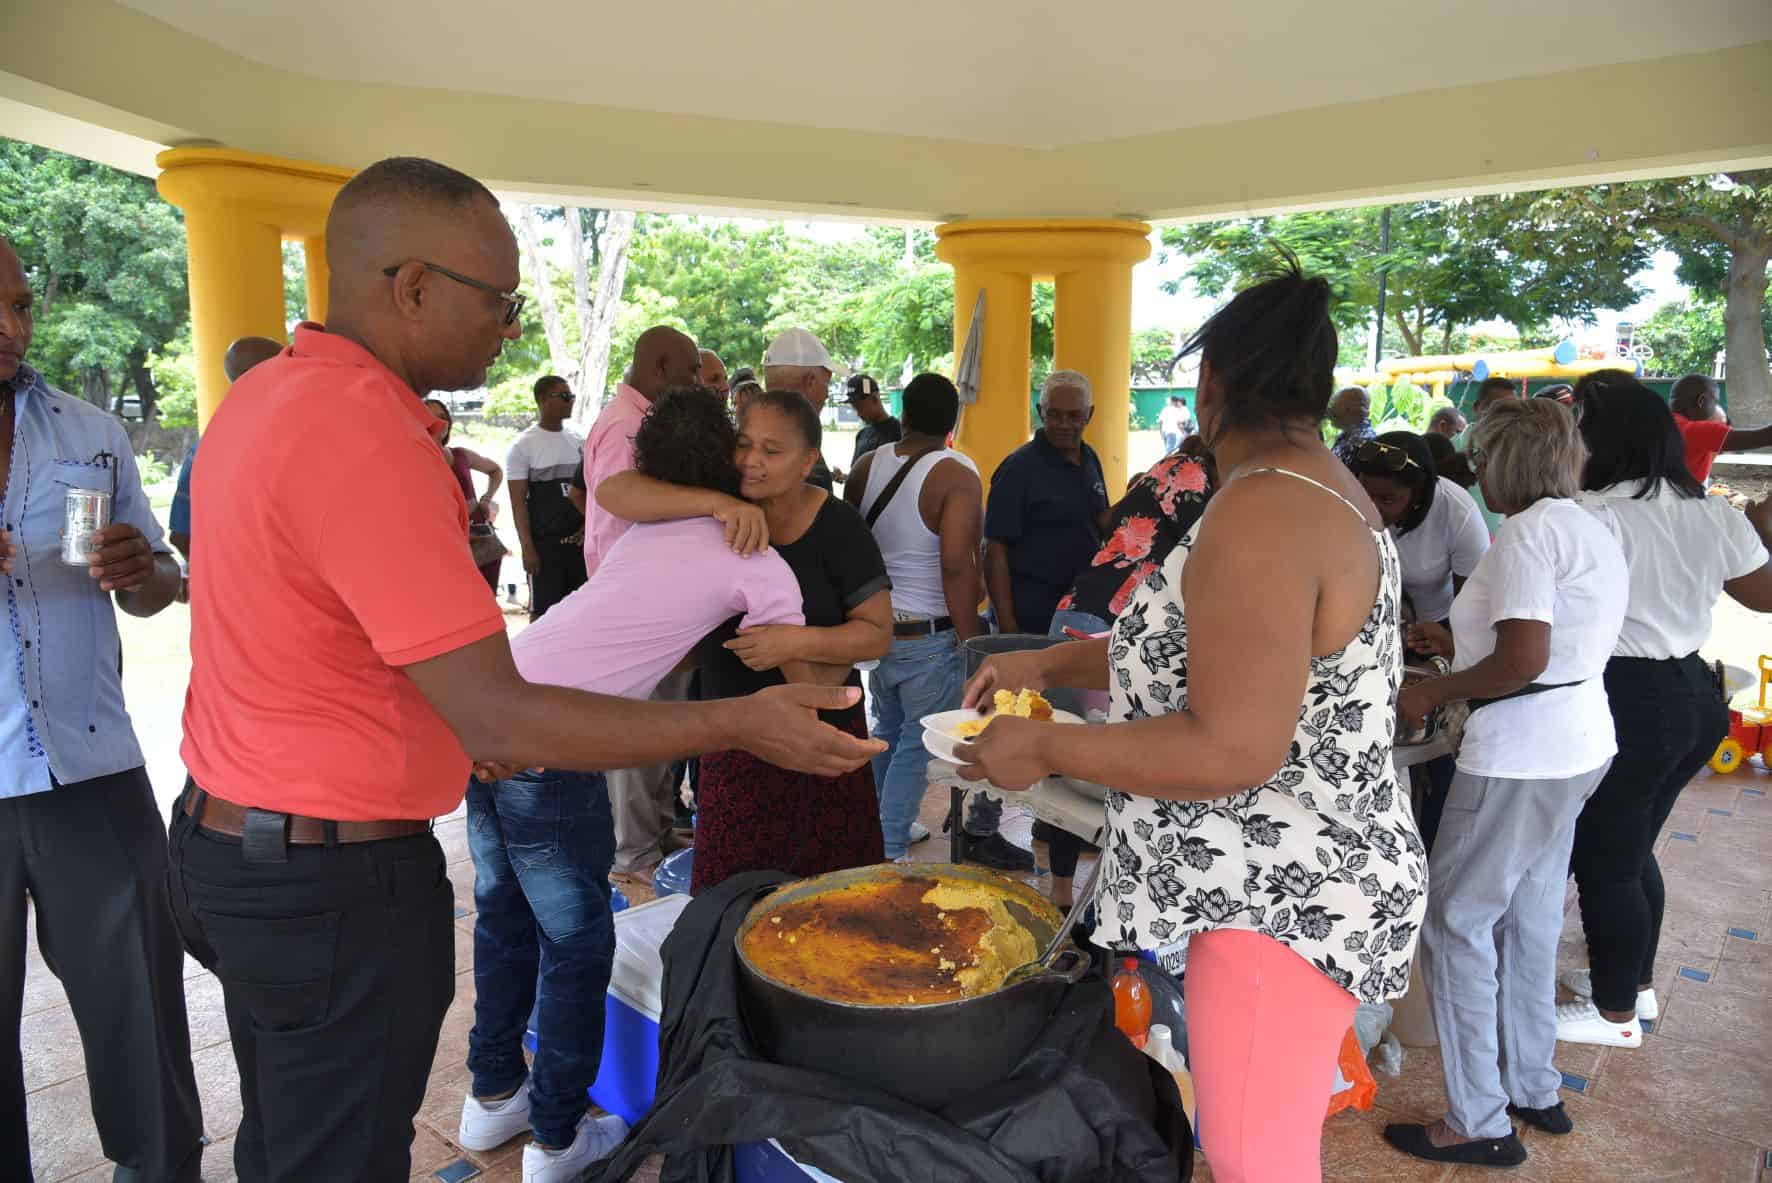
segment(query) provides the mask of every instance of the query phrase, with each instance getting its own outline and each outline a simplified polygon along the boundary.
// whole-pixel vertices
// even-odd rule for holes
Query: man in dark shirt
[[[899,443],[903,437],[903,430],[899,420],[888,412],[883,402],[877,381],[870,375],[860,374],[851,377],[846,384],[846,400],[856,411],[864,425],[856,437],[851,463],[851,472],[865,455],[884,445]]]
[[[1081,438],[1093,412],[1089,380],[1075,371],[1054,371],[1045,382],[1038,407],[1042,425],[1032,441],[1010,454],[997,468],[990,485],[983,529],[987,541],[985,579],[999,633],[1046,635],[1057,605],[1098,550],[1110,505],[1100,458]],[[1002,800],[983,790],[973,792],[964,826],[966,858],[1010,871],[1032,867],[1032,856],[997,835]]]
[[[1045,635],[1057,604],[1099,547],[1102,519],[1109,505],[1104,474],[1097,455],[1081,438],[1093,412],[1088,379],[1072,371],[1057,371],[1047,379],[1038,405],[1043,426],[1031,441],[1006,457],[991,478],[984,532],[987,540],[986,584],[999,632]]]

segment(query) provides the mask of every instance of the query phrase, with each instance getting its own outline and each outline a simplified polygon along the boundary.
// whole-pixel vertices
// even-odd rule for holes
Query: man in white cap
[[[765,386],[769,392],[793,392],[801,394],[817,413],[822,414],[836,367],[824,345],[816,335],[804,329],[791,328],[776,337],[768,346],[763,359]],[[831,473],[821,454],[807,481],[831,492],[834,482]]]

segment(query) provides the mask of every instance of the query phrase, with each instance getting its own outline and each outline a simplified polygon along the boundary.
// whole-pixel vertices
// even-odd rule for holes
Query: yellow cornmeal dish
[[[984,718],[962,722],[954,728],[953,735],[962,738],[972,738],[983,732],[996,718],[1004,716],[1033,719],[1039,721],[1049,720],[1054,716],[1049,702],[1037,692],[1025,689],[1016,692],[1000,689],[994,695],[992,713]]]
[[[752,967],[773,981],[814,996],[857,1005],[894,1006],[942,1003],[985,994],[998,988],[1009,971],[1038,956],[1037,938],[1006,909],[1011,894],[971,880],[947,880],[931,874],[864,882],[787,903],[763,916],[745,932],[741,946]]]

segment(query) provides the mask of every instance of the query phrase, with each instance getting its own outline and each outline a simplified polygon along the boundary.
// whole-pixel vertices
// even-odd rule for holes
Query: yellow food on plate
[[[1039,692],[1026,689],[1015,692],[1001,689],[995,692],[992,713],[984,718],[962,722],[954,728],[953,734],[960,738],[972,738],[983,732],[995,718],[1003,716],[1022,718],[1038,721],[1047,721],[1053,719],[1053,707]]]

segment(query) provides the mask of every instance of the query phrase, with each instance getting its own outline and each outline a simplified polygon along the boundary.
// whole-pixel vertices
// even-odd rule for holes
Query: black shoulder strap
[[[1469,709],[1472,714],[1484,707],[1499,702],[1521,697],[1531,696],[1551,690],[1585,684],[1581,682],[1573,682],[1550,684],[1531,682],[1507,694],[1491,698],[1478,698],[1469,700]]]
[[[889,482],[865,516],[866,525],[871,529],[895,495],[902,484],[915,468],[927,457],[940,454],[944,449],[934,448],[909,459],[898,471]]]

